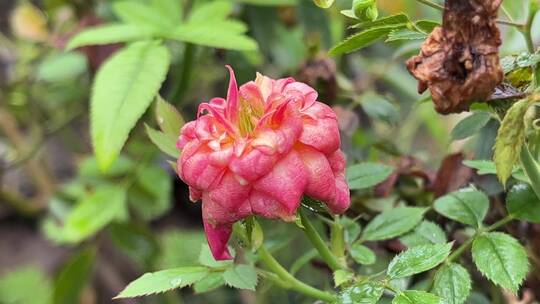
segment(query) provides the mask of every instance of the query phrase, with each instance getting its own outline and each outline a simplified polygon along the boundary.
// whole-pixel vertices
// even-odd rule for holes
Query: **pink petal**
[[[236,124],[238,117],[239,104],[238,97],[238,88],[233,69],[228,65],[225,66],[229,71],[230,77],[227,98],[226,118],[234,124]]]
[[[272,168],[277,160],[277,155],[269,155],[262,152],[258,148],[254,148],[240,157],[236,157],[230,162],[229,167],[232,172],[246,180],[252,182],[267,174]]]
[[[330,202],[335,199],[336,192],[334,174],[325,155],[308,146],[304,146],[296,149],[303,161],[306,168],[308,182],[305,193],[306,194],[311,197],[326,203]]]
[[[294,212],[299,205],[301,197],[304,192],[307,182],[307,178],[304,166],[297,152],[292,151],[285,156],[285,157],[278,161],[272,170],[253,185],[253,189],[258,192],[273,198],[289,213]],[[257,213],[263,213],[259,208]],[[270,209],[275,209],[277,208],[269,206]]]
[[[299,206],[295,206],[292,208],[287,208],[282,205],[273,195],[266,194],[266,193],[253,190],[250,197],[251,208],[252,208],[254,214],[268,218],[278,218],[287,221],[294,221],[295,217],[296,209]]]
[[[207,190],[218,178],[222,176],[225,168],[212,165],[209,158],[210,152],[207,148],[201,147],[197,152],[192,154],[191,156],[182,154],[179,163],[179,175],[187,184],[199,190]]]
[[[350,204],[350,193],[344,172],[340,174],[336,175],[335,180],[336,194],[334,200],[328,202],[328,206],[333,213],[340,214],[344,212],[349,208]]]
[[[325,154],[329,154],[339,149],[340,145],[340,137],[338,123],[335,114],[331,108],[319,102],[315,102],[308,110],[302,112],[304,115],[304,124],[303,131],[300,137],[300,142],[311,146]]]
[[[209,247],[215,260],[228,260],[233,259],[228,249],[227,244],[232,232],[232,225],[228,225],[214,226],[203,219],[204,227]]]
[[[302,102],[302,106],[307,108],[312,106],[316,101],[318,94],[313,88],[304,83],[300,82],[292,82],[294,83],[287,84],[285,88],[284,87],[284,92],[286,96],[294,97]]]
[[[228,213],[224,214],[218,218],[216,220],[222,223],[226,221],[233,221],[249,215],[251,212],[248,200],[251,189],[250,185],[241,184],[232,172],[227,172],[217,184],[208,193],[208,199],[214,207],[220,209],[216,212]],[[203,200],[206,198],[203,194]]]

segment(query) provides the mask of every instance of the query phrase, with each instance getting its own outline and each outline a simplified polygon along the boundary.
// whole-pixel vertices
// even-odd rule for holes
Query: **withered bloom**
[[[497,12],[502,0],[446,0],[442,27],[435,28],[422,46],[420,55],[413,57],[406,62],[409,70],[419,81],[418,89],[420,94],[429,88],[437,111],[442,114],[457,113],[468,110],[471,103],[475,101],[483,101],[489,98],[496,86],[503,81],[503,72],[499,63],[498,49],[501,44],[500,33],[496,25]]]

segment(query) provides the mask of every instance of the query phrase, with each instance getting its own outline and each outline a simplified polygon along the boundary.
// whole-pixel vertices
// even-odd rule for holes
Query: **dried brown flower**
[[[498,49],[501,43],[500,33],[496,25],[497,12],[502,0],[446,0],[442,27],[435,28],[422,46],[420,54],[409,59],[407,63],[408,69],[419,82],[418,91],[422,93],[429,88],[437,111],[442,114],[457,113],[468,110],[471,103],[475,101],[483,101],[489,98],[496,86],[503,81],[503,72],[499,63]]]

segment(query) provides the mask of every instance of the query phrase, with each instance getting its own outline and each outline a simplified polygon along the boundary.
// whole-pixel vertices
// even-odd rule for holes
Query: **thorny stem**
[[[337,258],[330,250],[327,245],[307,217],[304,210],[300,207],[299,211],[301,222],[304,227],[304,231],[306,235],[313,245],[316,248],[320,255],[330,268],[334,271],[341,269],[346,269],[346,267],[339,262]]]
[[[327,302],[331,302],[335,301],[335,297],[331,294],[308,285],[302,282],[297,279],[286,270],[271,254],[263,244],[258,250],[259,256],[266,265],[277,277],[270,275],[266,277],[275,282],[280,286],[296,290],[297,291],[313,298],[319,299]],[[278,283],[280,279],[283,283]]]

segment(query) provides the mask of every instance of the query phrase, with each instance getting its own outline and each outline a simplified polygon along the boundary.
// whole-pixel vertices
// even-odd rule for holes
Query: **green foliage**
[[[479,132],[488,122],[491,118],[490,113],[485,111],[479,111],[471,113],[471,115],[462,120],[456,125],[452,131],[451,135],[453,140],[459,140],[467,138]]]
[[[174,289],[189,286],[205,277],[209,272],[208,268],[199,266],[194,266],[190,267],[182,267],[150,273],[145,274],[129,284],[125,289],[120,292],[115,298],[130,298],[165,292]]]
[[[116,186],[101,186],[92,193],[82,198],[68,214],[62,226],[57,226],[51,221],[45,222],[45,229],[50,231],[49,234],[54,236],[56,241],[62,243],[76,243],[92,236],[107,225],[112,221],[119,218],[125,218],[126,214],[126,189]]]
[[[171,104],[167,102],[158,94],[156,97],[156,103],[155,114],[156,120],[160,128],[163,133],[173,135],[178,137],[181,129],[185,122],[182,116],[175,107]]]
[[[447,241],[445,233],[440,226],[430,221],[424,220],[411,232],[401,237],[400,240],[403,244],[410,248],[415,246],[422,245],[433,244],[446,243]]]
[[[66,304],[79,303],[80,295],[87,283],[92,273],[95,257],[95,250],[92,248],[85,248],[78,252],[67,262],[58,275],[54,284],[53,304]]]
[[[489,198],[483,193],[473,188],[467,188],[454,192],[453,192],[437,199],[434,204],[434,207],[437,212],[449,218],[462,223],[476,227],[480,227],[489,207]]]
[[[142,218],[150,220],[159,217],[169,210],[171,206],[172,186],[171,175],[161,167],[157,166],[145,166],[137,169],[135,184],[128,193],[130,201],[130,205],[138,214]]]
[[[467,160],[462,163],[469,167],[477,170],[477,174],[481,175],[492,174],[496,174],[496,167],[494,161],[484,160]],[[529,182],[528,178],[520,167],[514,166],[512,173],[512,177],[520,181],[525,182]]]
[[[364,162],[364,163],[357,164],[347,168],[347,178],[349,185],[350,189],[363,189],[371,187],[376,185],[382,182],[391,175],[394,169],[391,167],[386,165],[375,163]]]
[[[350,252],[350,254],[354,261],[358,263],[359,264],[366,265],[370,265],[376,262],[376,256],[375,254],[372,250],[367,247],[360,244],[355,244],[351,247]]]
[[[530,105],[531,101],[526,98],[515,103],[507,112],[498,131],[496,142],[494,148],[494,154],[493,159],[495,163],[497,171],[497,175],[503,186],[512,173],[514,165],[519,159],[519,153],[525,139],[525,131],[524,116]]]
[[[392,125],[397,123],[400,114],[398,108],[384,97],[380,95],[373,92],[366,92],[360,96],[358,101],[362,107],[362,108],[369,116],[375,120],[380,120]]]
[[[49,56],[42,61],[37,70],[37,78],[49,82],[59,82],[73,79],[84,73],[87,69],[87,59],[81,53],[75,52],[65,52],[67,53],[54,54]]]
[[[357,303],[368,304],[374,304],[378,302],[382,295],[384,290],[383,286],[376,282],[366,282],[364,283],[360,283],[358,284],[343,290],[338,296],[338,300],[337,303],[342,304],[353,304]]]
[[[255,290],[257,283],[257,274],[255,270],[252,266],[243,264],[241,265],[237,265],[233,267],[228,269],[222,274],[226,284],[230,286],[235,288],[244,289]]]
[[[334,0],[313,0],[314,3],[318,6],[322,8],[329,8],[334,2]]]
[[[162,234],[160,242],[163,254],[160,256],[159,263],[159,268],[167,268],[189,266],[199,264],[199,256],[201,253],[201,245],[206,241],[202,231],[171,230]]]
[[[369,222],[362,233],[361,239],[368,241],[382,240],[397,237],[411,230],[421,221],[426,209],[414,207],[400,207],[381,213]]]
[[[131,130],[141,116],[146,110],[155,96],[165,78],[169,64],[170,58],[169,51],[163,45],[153,41],[135,43],[118,52],[102,66],[95,78],[91,103],[91,130],[93,147],[100,167],[104,171],[108,169],[121,150]],[[118,83],[117,79],[126,80]]]
[[[179,157],[180,153],[176,146],[176,142],[178,138],[178,135],[174,136],[174,135],[156,130],[152,128],[145,124],[145,129],[147,134],[150,139],[159,149],[161,151],[175,159]]]
[[[393,299],[392,304],[442,304],[443,300],[437,296],[423,291],[408,290],[399,294]]]
[[[21,303],[28,304],[52,304],[52,288],[51,283],[44,275],[41,270],[30,266],[25,266],[17,269],[17,270],[6,273],[0,278],[0,302],[8,304],[17,304]]]
[[[361,49],[372,44],[390,33],[394,30],[403,27],[403,25],[387,25],[389,26],[373,27],[366,30],[353,35],[347,38],[347,39],[333,47],[329,52],[329,54],[334,56],[346,53],[350,53]]]
[[[434,293],[444,299],[446,304],[461,304],[465,302],[468,297],[471,290],[471,279],[467,270],[459,264],[449,263],[444,265],[436,272],[434,280],[433,291]]]
[[[509,213],[513,216],[518,219],[524,220],[536,223],[540,223],[540,201],[536,195],[532,188],[529,184],[515,184],[511,189],[507,197],[507,208]]]
[[[76,48],[88,45],[101,45],[125,42],[131,42],[149,39],[154,35],[154,32],[150,29],[131,24],[116,24],[112,23],[110,24],[102,25],[88,29],[74,36],[69,42],[67,46],[68,51]]]
[[[211,273],[208,273],[205,277],[198,281],[193,285],[193,288],[196,293],[202,293],[211,291],[224,285],[225,284],[225,280],[223,274],[224,273],[215,272]]]
[[[335,287],[338,287],[344,284],[353,280],[354,278],[354,273],[350,271],[346,270],[339,269],[333,273]]]
[[[424,33],[408,29],[395,29],[397,30],[392,30],[388,35],[387,40],[386,38],[385,42],[390,42],[404,40],[424,40],[428,36]]]
[[[509,235],[498,232],[492,232],[490,233],[485,233],[475,238],[472,248],[472,254],[474,262],[482,274],[496,284],[512,291],[516,292],[528,273],[529,265],[525,249],[520,245],[518,241]]]
[[[448,256],[452,247],[452,243],[443,244],[423,245],[413,247],[399,254],[390,262],[387,273],[389,277],[394,279],[406,277],[432,269],[444,261]]]

